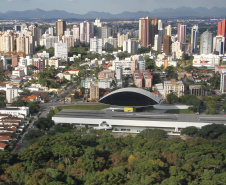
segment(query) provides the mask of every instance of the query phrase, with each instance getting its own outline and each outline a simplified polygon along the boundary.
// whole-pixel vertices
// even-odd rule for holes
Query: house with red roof
[[[4,151],[7,145],[7,144],[0,142],[0,150],[3,151]]]

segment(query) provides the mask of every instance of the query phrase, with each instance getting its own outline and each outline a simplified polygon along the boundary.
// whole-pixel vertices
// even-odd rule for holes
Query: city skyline
[[[194,3],[194,0],[180,1],[182,0],[172,0],[168,1],[164,0],[143,0],[143,4],[138,0],[126,0],[122,1],[118,0],[111,0],[107,1],[101,0],[61,0],[41,0],[37,1],[33,0],[1,0],[1,12],[14,11],[19,11],[30,10],[34,9],[39,8],[46,11],[57,9],[58,10],[64,10],[68,12],[73,13],[84,14],[90,11],[107,12],[115,14],[120,13],[126,11],[132,12],[143,11],[152,11],[156,9],[167,8],[192,7],[191,8],[203,7],[207,8],[220,7],[226,7],[225,0],[218,0],[214,1],[210,0],[200,0]]]

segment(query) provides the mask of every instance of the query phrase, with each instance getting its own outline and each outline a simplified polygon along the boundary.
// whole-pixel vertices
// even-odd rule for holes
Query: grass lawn
[[[100,110],[105,109],[110,107],[110,105],[70,105],[68,106],[59,106],[60,109],[65,109],[80,110]]]
[[[174,110],[168,110],[164,113],[177,114],[191,114],[195,113],[191,110],[187,109],[178,109]]]

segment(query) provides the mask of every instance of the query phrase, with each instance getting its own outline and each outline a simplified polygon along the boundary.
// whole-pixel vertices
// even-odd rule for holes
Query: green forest
[[[137,135],[115,138],[111,135],[106,133],[101,135],[91,134],[83,135],[73,132],[67,132],[50,135],[45,135],[38,138],[24,150],[8,159],[9,152],[0,152],[0,184],[37,185],[64,185],[68,184],[95,185],[118,185],[122,184],[131,185],[199,185],[221,185],[226,184],[226,143],[225,126],[220,125],[219,129],[216,133],[213,129],[218,129],[214,124],[199,130],[190,127],[185,132],[197,136],[186,139],[182,139],[179,137],[169,137],[164,130],[146,130]]]

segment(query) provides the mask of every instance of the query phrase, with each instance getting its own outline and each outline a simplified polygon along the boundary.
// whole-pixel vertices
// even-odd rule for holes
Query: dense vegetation
[[[184,140],[177,138],[173,138],[169,139],[164,131],[160,130],[147,130],[139,134],[135,138],[131,136],[116,138],[108,134],[104,134],[100,136],[92,135],[81,136],[72,128],[73,132],[60,133],[52,136],[49,135],[40,137],[36,142],[11,159],[11,164],[7,163],[6,159],[9,154],[6,152],[0,152],[0,166],[1,170],[0,181],[3,184],[28,184],[32,185],[39,184],[55,185],[72,184],[98,185],[103,184],[110,184],[145,185],[149,184],[164,185],[192,185],[201,184],[205,185],[226,184],[226,148],[225,135],[221,133],[215,140],[201,137]],[[215,129],[216,125],[206,130]],[[192,133],[198,131],[193,129]]]

